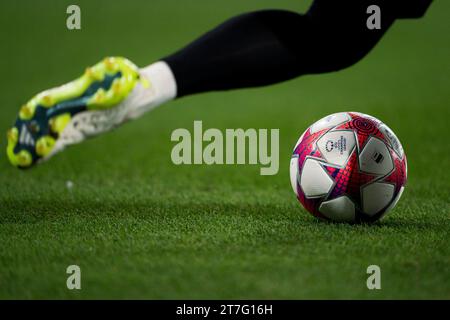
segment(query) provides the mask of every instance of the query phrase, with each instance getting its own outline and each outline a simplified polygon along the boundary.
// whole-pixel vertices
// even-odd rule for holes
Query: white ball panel
[[[328,132],[319,139],[317,143],[318,148],[325,159],[331,164],[342,166],[346,164],[350,154],[355,146],[356,143],[355,138],[353,131],[337,130],[339,131],[334,131]]]
[[[359,155],[360,167],[361,170],[367,173],[382,175],[385,175],[392,171],[394,167],[393,161],[386,145],[383,141],[379,139],[374,137],[370,137],[368,141]]]
[[[343,196],[327,201],[321,203],[319,210],[324,216],[334,221],[343,222],[351,222],[355,220],[355,207],[353,202],[346,196]]]
[[[337,125],[345,122],[351,120],[351,118],[347,113],[343,112],[339,113],[336,113],[325,117],[321,119],[316,122],[310,127],[311,133],[314,133],[324,129],[333,127]]]
[[[394,191],[394,185],[386,183],[375,182],[363,188],[362,192],[363,200],[363,210],[367,215],[373,216],[387,206],[391,201],[393,197]]]
[[[300,180],[300,185],[306,197],[317,197],[325,195],[328,193],[333,184],[333,181],[329,175],[325,171],[318,161],[310,158],[305,161],[302,170]]]
[[[379,127],[379,129],[384,135],[390,143],[392,147],[397,154],[400,158],[403,158],[404,152],[404,150],[399,140],[395,134],[387,125],[383,124]]]
[[[399,191],[397,195],[390,205],[389,206],[384,213],[385,214],[394,208],[400,199],[403,193],[404,189],[404,187],[402,186]]]
[[[292,157],[290,163],[290,180],[292,188],[295,194],[297,194],[298,168],[298,157]]]

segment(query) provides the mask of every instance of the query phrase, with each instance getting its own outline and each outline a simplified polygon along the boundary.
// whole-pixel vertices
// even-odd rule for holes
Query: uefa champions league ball
[[[399,140],[390,128],[379,120],[371,116],[355,112],[343,112],[330,115],[318,121],[309,127],[299,139],[294,149],[290,164],[290,176],[292,187],[302,205],[313,215],[321,219],[343,222],[373,222],[379,219],[394,207],[400,198],[404,189],[407,178],[407,162],[405,153]]]

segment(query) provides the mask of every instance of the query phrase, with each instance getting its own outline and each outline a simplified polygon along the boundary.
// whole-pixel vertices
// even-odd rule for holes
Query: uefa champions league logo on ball
[[[336,149],[337,150],[338,150],[341,155],[347,150],[346,145],[346,138],[345,138],[341,135],[339,139],[339,140],[336,141],[328,140],[325,145],[325,148],[327,152],[330,152]]]

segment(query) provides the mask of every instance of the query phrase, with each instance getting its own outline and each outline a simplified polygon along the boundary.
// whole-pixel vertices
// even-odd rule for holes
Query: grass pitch
[[[448,1],[435,1],[424,19],[398,21],[369,56],[354,67],[338,73],[305,77],[266,88],[197,95],[172,102],[117,130],[69,149],[47,163],[28,171],[20,171],[10,166],[3,152],[0,158],[0,298],[256,298],[376,298],[450,298],[450,250],[449,246],[450,212],[450,176],[449,121],[450,43],[446,37],[450,30]],[[233,15],[250,10],[275,7],[302,11],[308,6],[303,1],[207,1],[183,2],[171,0],[134,1],[78,1],[82,11],[82,31],[66,30],[66,9],[70,1],[27,1],[0,3],[0,34],[2,41],[0,60],[2,99],[0,130],[5,133],[15,119],[19,106],[37,92],[74,79],[88,66],[108,55],[123,55],[143,66],[177,49],[205,31]],[[301,208],[290,187],[288,169],[292,146],[305,128],[324,115],[345,110],[359,111],[374,115],[388,124],[400,138],[408,156],[409,180],[403,197],[396,208],[381,222],[371,226],[334,224],[317,221]],[[277,176],[259,176],[259,166],[174,166],[170,159],[170,133],[177,128],[192,128],[193,120],[203,120],[204,127],[229,128],[280,128],[280,170]],[[72,264],[80,265],[82,272],[82,291],[66,289],[66,267]],[[382,273],[382,289],[371,291],[366,288],[366,267],[372,264],[380,265]],[[5,139],[0,140],[0,149],[6,149]]]

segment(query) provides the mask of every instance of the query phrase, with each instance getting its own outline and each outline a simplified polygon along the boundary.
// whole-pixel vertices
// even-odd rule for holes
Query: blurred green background
[[[450,222],[449,128],[450,106],[450,22],[448,18],[450,1],[435,1],[424,19],[398,21],[369,56],[355,66],[341,72],[317,76],[307,76],[266,88],[203,94],[174,101],[117,130],[69,149],[46,163],[28,171],[20,171],[10,166],[3,152],[0,157],[0,298],[165,298],[265,298],[376,298],[450,298],[450,250],[448,245]],[[86,67],[109,55],[126,56],[140,66],[145,66],[174,51],[231,16],[250,10],[277,8],[305,11],[310,1],[293,0],[225,1],[212,0],[44,1],[0,1],[0,84],[1,92],[0,131],[5,132],[12,125],[21,104],[40,91],[69,81],[81,74]],[[302,209],[290,187],[288,169],[292,147],[306,127],[327,114],[347,110],[369,113],[387,123],[400,138],[408,156],[409,174],[408,186],[400,203],[383,221],[372,226],[352,226],[319,222]],[[204,128],[280,128],[280,170],[277,176],[259,176],[259,166],[176,166],[172,164],[170,133],[177,128],[192,128],[194,120],[202,120]],[[78,264],[82,271],[82,291],[71,291],[66,288],[66,266]],[[366,267],[372,264],[380,265],[382,272],[382,290],[369,291],[366,286]],[[82,30],[70,31],[66,28],[66,7],[78,3],[82,13]],[[1,151],[6,148],[4,137],[0,142]],[[74,184],[70,190],[66,187],[68,180]]]

